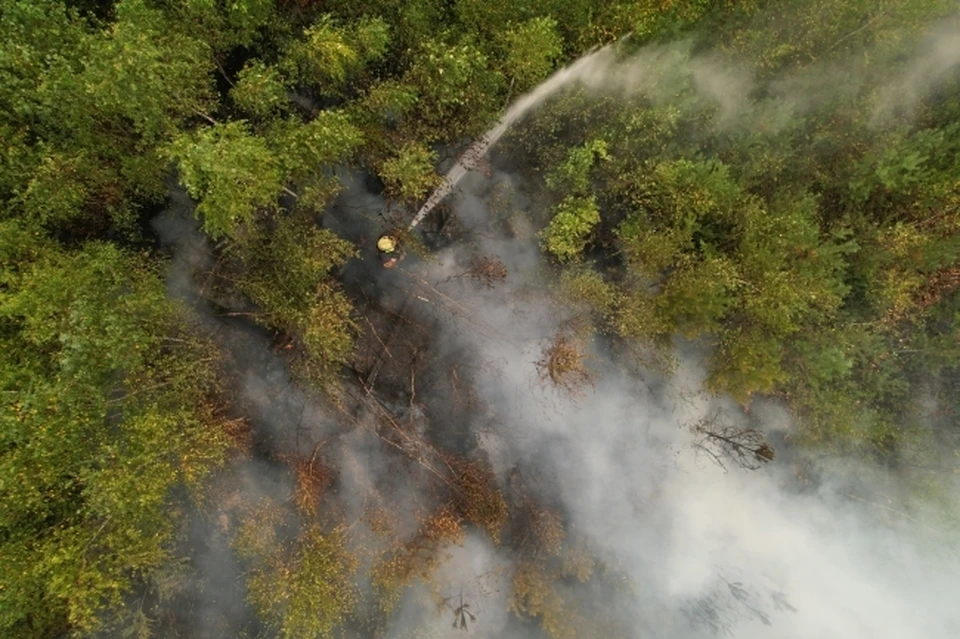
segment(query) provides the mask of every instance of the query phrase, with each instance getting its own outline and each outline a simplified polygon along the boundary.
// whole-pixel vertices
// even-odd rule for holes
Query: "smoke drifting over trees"
[[[0,0],[0,128],[8,142],[0,174],[0,499],[0,633],[5,636],[362,637],[908,637],[951,638],[960,634],[957,475],[960,270],[960,25],[955,3],[812,0],[644,3],[352,2],[80,2]],[[384,232],[397,237],[406,259],[384,270],[375,245]]]

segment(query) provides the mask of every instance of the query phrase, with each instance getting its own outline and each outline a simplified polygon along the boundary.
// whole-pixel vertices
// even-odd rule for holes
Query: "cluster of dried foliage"
[[[540,374],[541,380],[550,382],[557,387],[575,393],[580,391],[591,382],[591,377],[585,363],[586,356],[584,352],[584,346],[581,340],[565,333],[561,332],[556,334],[552,341],[544,348],[540,359],[535,363]]]

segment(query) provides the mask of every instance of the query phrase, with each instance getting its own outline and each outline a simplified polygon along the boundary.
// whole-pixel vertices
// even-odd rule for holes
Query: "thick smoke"
[[[773,467],[753,473],[733,469],[729,472],[694,451],[687,425],[720,409],[731,419],[749,419],[730,403],[701,393],[703,366],[695,354],[682,354],[679,370],[669,378],[643,377],[623,371],[599,349],[590,354],[597,380],[585,396],[573,396],[541,383],[536,365],[540,349],[563,324],[564,311],[555,307],[543,289],[530,241],[492,240],[485,242],[482,250],[511,266],[508,281],[493,291],[450,276],[462,270],[462,246],[453,247],[416,272],[470,309],[473,320],[487,328],[486,334],[474,334],[457,318],[449,317],[435,339],[467,342],[486,365],[479,369],[477,384],[487,410],[479,438],[505,485],[513,468],[538,475],[567,513],[569,529],[582,537],[604,557],[624,567],[639,595],[617,613],[639,636],[696,637],[728,632],[737,637],[954,637],[960,628],[955,598],[960,590],[960,563],[954,555],[930,550],[950,547],[950,541],[919,522],[894,515],[881,504],[856,497],[876,494],[871,468],[849,469],[850,461],[818,460],[822,479],[815,489],[797,493],[788,469]],[[478,560],[493,551],[452,554],[448,588],[485,573],[496,559]],[[477,178],[469,178],[458,210],[467,225],[475,221],[483,204],[470,189],[483,189]],[[768,431],[794,428],[774,406],[752,422]],[[510,586],[504,581],[498,593],[470,594],[498,612]],[[526,636],[483,625],[482,636]]]

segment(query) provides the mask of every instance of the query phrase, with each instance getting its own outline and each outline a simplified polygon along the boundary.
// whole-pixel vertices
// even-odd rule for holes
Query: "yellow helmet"
[[[386,253],[391,253],[395,251],[396,247],[396,241],[393,237],[386,235],[379,237],[377,243],[377,247],[381,252]]]

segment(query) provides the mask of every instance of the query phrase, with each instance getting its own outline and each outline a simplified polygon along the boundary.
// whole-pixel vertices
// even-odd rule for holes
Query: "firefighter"
[[[393,268],[404,256],[397,238],[393,235],[385,234],[378,239],[377,243],[377,247],[383,267],[388,268]]]

